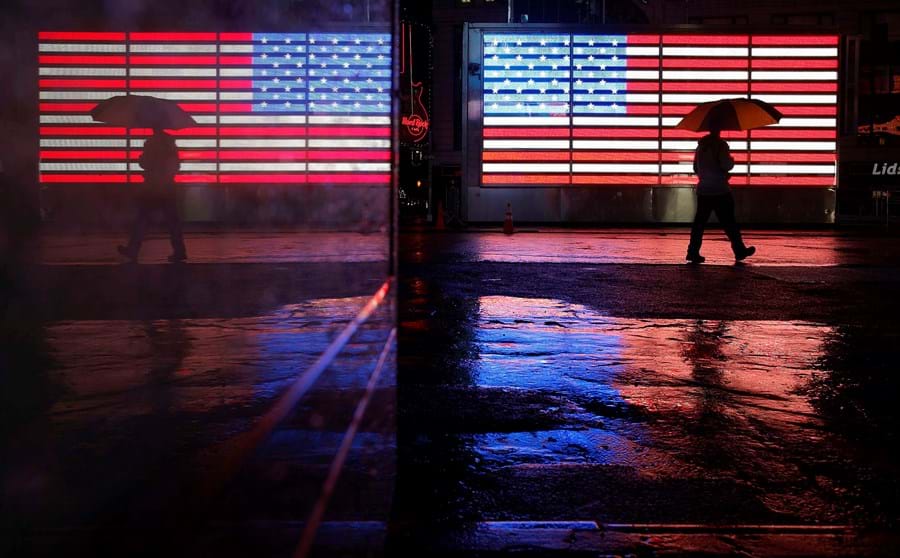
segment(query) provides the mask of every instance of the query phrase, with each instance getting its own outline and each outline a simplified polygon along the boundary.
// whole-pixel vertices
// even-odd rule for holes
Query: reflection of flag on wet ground
[[[751,132],[725,132],[738,163],[731,179],[734,185],[785,186],[833,186],[835,175],[837,36],[654,35],[507,34],[486,34],[484,40],[484,78],[483,185],[689,185],[695,183],[691,164],[698,134],[673,128],[683,115],[700,102],[727,97],[754,97],[772,102],[786,116],[779,125]]]
[[[183,158],[179,182],[270,183],[388,183],[390,174],[390,35],[378,33],[129,33],[83,33],[49,32],[40,34],[41,69],[41,182],[138,182],[142,178],[135,160],[149,130],[127,130],[92,122],[88,112],[99,99],[128,92],[174,99],[199,122],[197,127],[174,132]]]

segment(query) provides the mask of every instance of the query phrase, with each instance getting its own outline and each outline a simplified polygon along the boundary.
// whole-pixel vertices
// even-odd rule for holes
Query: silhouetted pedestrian
[[[711,213],[715,212],[729,239],[736,261],[740,261],[755,253],[755,248],[746,246],[743,241],[740,231],[735,219],[734,201],[729,185],[729,172],[734,166],[734,160],[731,156],[728,144],[720,136],[719,130],[713,128],[707,136],[700,139],[695,154],[693,168],[699,179],[697,187],[697,208],[692,228],[686,259],[693,263],[701,263],[706,260],[700,253],[704,230]]]
[[[169,262],[178,262],[187,259],[178,207],[174,178],[180,167],[179,153],[174,138],[160,129],[155,129],[153,134],[145,143],[139,163],[144,170],[144,184],[139,188],[136,220],[133,225],[127,246],[118,246],[118,252],[132,261],[137,259],[147,227],[154,217],[160,217],[168,230],[173,251],[169,258]]]

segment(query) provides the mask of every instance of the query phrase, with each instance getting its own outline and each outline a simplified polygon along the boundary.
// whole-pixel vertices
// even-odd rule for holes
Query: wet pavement
[[[508,237],[495,232],[404,234],[398,300],[391,295],[352,335],[293,410],[248,451],[246,441],[302,376],[314,369],[382,286],[388,271],[389,243],[383,234],[279,232],[191,232],[187,265],[168,265],[165,238],[150,239],[140,265],[122,265],[111,253],[119,238],[108,235],[48,235],[34,248],[35,260],[20,268],[4,301],[0,468],[0,555],[286,556],[295,554],[352,424],[357,428],[315,542],[313,555],[548,555],[896,555],[898,519],[897,380],[900,255],[893,236],[821,231],[749,231],[746,237],[760,252],[744,265],[732,265],[725,242],[711,230],[704,247],[709,263],[694,267],[681,262],[688,233],[679,229],[527,232]],[[398,357],[390,351],[398,314]]]
[[[456,555],[466,548],[488,551],[635,553],[777,555],[892,555],[897,548],[896,538],[861,541],[860,533],[894,534],[900,518],[895,402],[900,394],[900,381],[893,372],[900,350],[895,296],[900,280],[895,240],[823,231],[750,232],[746,235],[761,255],[740,266],[728,260],[727,245],[708,232],[705,252],[711,265],[693,266],[680,263],[687,241],[686,230],[533,232],[506,236],[496,233],[409,234],[403,239],[399,352],[400,448],[396,520],[431,526],[396,540],[399,547],[419,545]]]
[[[203,264],[299,262],[312,263],[330,262],[337,263],[384,262],[389,258],[388,240],[384,230],[364,233],[352,232],[322,232],[283,230],[236,231],[198,230],[186,234],[186,244],[190,264]],[[49,265],[118,265],[123,259],[115,252],[115,246],[124,242],[123,234],[101,233],[76,234],[59,232],[42,235],[32,248],[39,261]],[[143,243],[140,258],[142,264],[165,264],[171,249],[166,236],[152,235]]]
[[[297,405],[256,444],[244,442],[298,378],[317,366],[387,279],[388,244],[385,235],[345,233],[256,232],[222,233],[188,233],[189,262],[177,265],[164,263],[169,247],[165,238],[150,239],[139,265],[124,264],[113,254],[118,238],[107,235],[47,235],[34,245],[34,259],[19,267],[3,302],[0,455],[0,556],[161,556],[197,555],[246,556],[251,547],[262,555],[292,554],[303,534],[295,525],[309,518],[361,399],[369,398],[327,507],[326,524],[387,519],[395,470],[395,368],[391,342],[395,308],[392,293],[345,341]],[[252,525],[294,522],[285,537],[255,540]],[[378,546],[378,538],[355,541],[354,552]]]
[[[539,228],[524,226],[511,236],[496,234],[496,230],[461,234],[450,232],[431,235],[413,231],[404,236],[403,257],[410,263],[441,262],[572,263],[643,264],[683,264],[690,230],[681,228],[657,228],[567,229]],[[851,231],[822,228],[814,230],[756,230],[744,231],[745,244],[757,246],[758,252],[748,263],[758,266],[774,266],[897,265],[900,261],[900,246],[897,229],[862,229]],[[720,231],[711,230],[705,235],[701,251],[707,259],[706,265],[732,265],[734,261],[728,241]]]

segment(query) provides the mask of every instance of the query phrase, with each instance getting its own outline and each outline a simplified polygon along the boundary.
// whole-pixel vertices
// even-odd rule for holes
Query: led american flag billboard
[[[176,100],[198,122],[196,127],[174,131],[182,160],[178,183],[315,184],[386,184],[390,183],[391,131],[391,35],[373,32],[278,33],[142,32],[52,32],[39,33],[40,157],[41,183],[135,183],[144,180],[136,159],[151,130],[121,128],[92,121],[89,111],[103,98],[130,93]]]
[[[834,187],[836,178],[838,35],[739,35],[524,33],[484,33],[484,57],[482,186],[570,186],[601,185],[688,186],[697,182],[692,169],[693,151],[701,134],[674,129],[681,117],[699,103],[727,97],[750,97],[770,102],[785,115],[780,124],[749,132],[723,132],[737,162],[730,181],[734,186]]]

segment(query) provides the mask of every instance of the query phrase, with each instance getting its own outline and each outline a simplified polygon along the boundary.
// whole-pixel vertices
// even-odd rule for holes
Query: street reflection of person
[[[133,262],[137,259],[148,225],[156,218],[161,219],[169,232],[173,253],[168,257],[171,263],[183,261],[187,258],[180,217],[178,213],[177,198],[175,187],[175,176],[180,168],[179,154],[174,138],[160,129],[155,129],[153,135],[145,141],[139,164],[144,171],[144,184],[137,188],[137,214],[133,224],[127,246],[118,246],[118,252]]]
[[[713,211],[722,225],[731,245],[736,261],[740,261],[755,253],[755,248],[746,246],[735,218],[735,209],[734,200],[729,185],[729,172],[735,165],[727,142],[722,139],[718,129],[711,129],[709,134],[700,139],[694,156],[693,168],[699,179],[697,187],[697,208],[692,227],[690,241],[686,258],[691,263],[702,263],[706,259],[699,253],[706,224]]]

